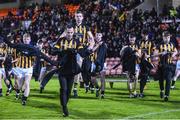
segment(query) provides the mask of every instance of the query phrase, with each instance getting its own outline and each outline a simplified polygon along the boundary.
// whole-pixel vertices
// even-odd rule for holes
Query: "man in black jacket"
[[[63,116],[65,117],[69,115],[67,107],[67,105],[70,95],[72,87],[74,80],[74,76],[81,72],[81,70],[79,64],[77,63],[76,54],[79,53],[82,57],[90,55],[92,52],[92,50],[90,50],[94,47],[92,46],[82,48],[82,46],[78,43],[80,43],[74,36],[74,28],[70,25],[68,25],[66,31],[66,35],[60,39],[54,47],[54,55],[55,53],[58,57],[58,61],[62,61],[59,64],[60,68],[59,69],[58,74],[60,85],[60,97],[61,103],[63,110]]]

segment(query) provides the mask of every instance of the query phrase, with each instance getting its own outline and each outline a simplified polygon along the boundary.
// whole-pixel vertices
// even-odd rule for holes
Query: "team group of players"
[[[85,87],[86,93],[91,87],[91,90],[96,89],[96,97],[98,97],[101,91],[100,97],[104,99],[105,83],[105,70],[107,69],[105,63],[107,46],[103,40],[102,32],[97,29],[94,37],[89,28],[83,23],[83,15],[79,10],[75,15],[76,24],[68,24],[65,30],[56,42],[50,43],[44,39],[39,40],[36,46],[31,46],[31,38],[30,34],[26,33],[23,36],[23,43],[18,43],[11,39],[11,34],[7,37],[2,38],[0,45],[0,96],[2,96],[2,81],[3,77],[7,88],[6,95],[9,95],[13,88],[16,90],[16,99],[19,99],[21,90],[22,92],[22,105],[25,105],[30,92],[30,81],[33,75],[33,70],[37,74],[38,72],[37,78],[40,83],[40,92],[42,92],[44,88],[53,75],[57,72],[60,85],[60,99],[64,117],[68,116],[69,114],[67,106],[71,91],[73,86],[73,96],[78,98],[78,93],[77,86],[80,81],[81,87]],[[157,71],[156,79],[159,80],[160,90],[160,97],[164,99],[164,101],[168,101],[170,91],[171,81],[175,72],[175,64],[172,59],[178,54],[178,51],[170,41],[170,34],[168,31],[164,31],[162,35],[162,43],[156,46],[152,41],[148,39],[148,31],[144,30],[142,32],[142,39],[139,44],[136,40],[136,36],[132,33],[129,34],[129,44],[120,50],[121,62],[123,66],[123,71],[127,73],[128,82],[129,98],[140,96],[138,97],[144,97],[144,88],[149,77],[151,70],[155,67],[152,63],[152,58],[159,57],[159,63]],[[138,95],[136,91],[138,77],[140,80],[140,92]],[[101,86],[99,87],[96,77],[99,75],[101,82]],[[14,85],[12,85],[11,78],[12,74],[15,80]],[[164,79],[166,83],[164,88]]]

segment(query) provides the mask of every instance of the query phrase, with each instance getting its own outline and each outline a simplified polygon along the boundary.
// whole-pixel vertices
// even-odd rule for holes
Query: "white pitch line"
[[[142,114],[134,116],[129,116],[121,119],[126,119],[124,120],[129,119],[133,119],[137,118],[141,117],[139,118],[152,115],[156,115],[165,113],[174,112],[180,111],[180,109],[177,109],[173,110],[168,110],[161,112],[151,112],[153,113]]]

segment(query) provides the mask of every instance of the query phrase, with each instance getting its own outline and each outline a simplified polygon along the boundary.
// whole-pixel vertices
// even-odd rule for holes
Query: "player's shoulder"
[[[84,22],[82,22],[81,26],[87,28],[85,29],[89,29],[90,28],[88,24]]]

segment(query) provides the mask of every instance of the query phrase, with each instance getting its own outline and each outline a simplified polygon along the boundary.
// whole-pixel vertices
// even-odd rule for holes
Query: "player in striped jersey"
[[[121,53],[120,51],[121,56],[125,56],[121,58],[123,65],[123,71],[128,73],[126,74],[128,79],[127,84],[130,96],[129,94],[129,96],[130,98],[137,97],[137,91],[136,93],[137,83],[137,78],[139,74],[139,57],[141,56],[141,52],[138,45],[136,43],[136,37],[135,35],[131,33],[129,36],[129,44],[123,48],[122,47]],[[129,55],[122,55],[123,51],[125,47],[130,48],[132,52],[129,53]]]
[[[158,71],[159,79],[160,93],[160,97],[164,99],[164,101],[168,101],[169,99],[170,91],[170,87],[171,81],[175,72],[175,65],[173,65],[172,58],[177,54],[177,50],[174,45],[170,42],[170,36],[171,36],[169,32],[168,31],[164,31],[162,35],[163,41],[157,48],[160,55],[159,58],[159,66]],[[164,79],[166,82],[165,87],[164,84]],[[165,93],[164,91],[165,88]]]
[[[93,43],[94,43],[94,38],[91,32],[89,27],[85,24],[83,20],[84,18],[83,13],[80,11],[78,11],[75,13],[75,17],[76,23],[74,27],[75,31],[75,34],[78,38],[80,42],[80,45],[83,46],[88,46]],[[82,80],[79,79],[82,78],[81,75],[82,74],[79,74],[75,76],[74,88],[73,89],[74,97],[75,97],[79,96],[77,94],[77,88],[78,80],[80,80],[80,85],[82,87],[83,87],[83,83]],[[81,67],[83,63],[84,63],[82,58],[79,54],[78,56],[77,54],[78,64],[80,64]],[[84,86],[87,88],[89,88],[89,86]],[[84,77],[83,80],[84,81],[85,81]],[[93,46],[92,44],[91,46]]]
[[[66,31],[67,32],[65,37],[61,38],[54,47],[55,47],[54,54],[55,52],[58,56],[58,61],[60,61],[59,65],[60,67],[59,71],[58,69],[59,82],[61,87],[60,88],[60,98],[63,111],[63,113],[65,117],[69,115],[67,107],[67,103],[68,103],[72,87],[74,80],[74,76],[78,74],[81,70],[79,65],[77,62],[76,56],[77,52],[82,56],[85,57],[92,53],[92,50],[93,46],[91,46],[83,48],[82,47],[80,44],[79,40],[76,40],[73,35],[74,35],[74,28],[70,25],[68,25]]]
[[[94,47],[93,51],[94,51],[92,55],[90,56],[91,58],[91,80],[94,85],[96,88],[96,97],[100,96],[99,95],[99,91],[101,90],[101,98],[104,98],[105,88],[105,62],[107,47],[106,43],[103,41],[102,37],[102,33],[98,31],[96,34],[95,41],[96,46]],[[99,87],[98,82],[96,78],[99,74],[101,82],[101,86],[99,90]]]
[[[2,41],[0,44],[0,98],[3,94],[2,93],[2,79],[6,79],[5,71],[4,68],[4,64],[3,64],[5,59],[6,51],[6,46]]]
[[[6,50],[7,52],[6,57],[4,63],[5,70],[6,76],[6,80],[5,82],[8,88],[7,93],[6,91],[6,95],[9,95],[11,91],[12,87],[14,89],[15,86],[15,88],[18,88],[16,87],[17,85],[17,78],[15,75],[15,85],[13,87],[11,79],[11,74],[13,74],[13,70],[11,69],[13,69],[17,66],[16,65],[15,63],[17,62],[16,55],[16,49],[12,48],[11,48],[7,46],[7,50]]]
[[[140,81],[140,92],[139,97],[142,97],[140,98],[144,97],[144,92],[143,94],[144,88],[145,86],[149,77],[150,71],[153,67],[152,63],[151,65],[151,61],[150,57],[153,53],[155,49],[155,47],[154,43],[150,40],[149,40],[148,36],[148,32],[147,30],[143,30],[141,35],[142,37],[142,39],[140,43],[140,47],[142,54],[140,65],[140,73],[139,77]]]
[[[91,32],[89,27],[87,26],[83,20],[84,20],[84,17],[82,12],[81,11],[77,11],[75,14],[75,21],[76,21],[74,25],[73,24],[74,30],[75,33],[74,33],[80,42],[80,44],[82,47],[85,46],[93,46],[94,40],[94,38]],[[75,76],[74,86],[73,91],[74,97],[78,97],[77,87],[78,83],[79,80],[80,82],[80,86],[83,87],[84,87],[84,83],[83,83],[81,74],[79,74]],[[77,57],[78,63],[81,67],[83,63],[83,61],[82,57],[78,54],[77,53]],[[65,36],[66,32],[65,32],[59,37],[61,37]],[[88,87],[89,89],[89,86],[85,86]]]
[[[25,49],[22,51],[17,51],[19,52],[18,57],[18,61],[17,65],[18,69],[18,73],[20,74],[21,78],[18,82],[18,90],[20,90],[24,84],[24,90],[23,90],[24,92],[22,98],[22,105],[26,105],[26,102],[30,92],[30,81],[32,77],[33,72],[34,56],[31,56],[29,52]],[[26,44],[30,44],[31,40],[31,38],[30,34],[27,34],[27,33],[23,35],[23,43]]]

